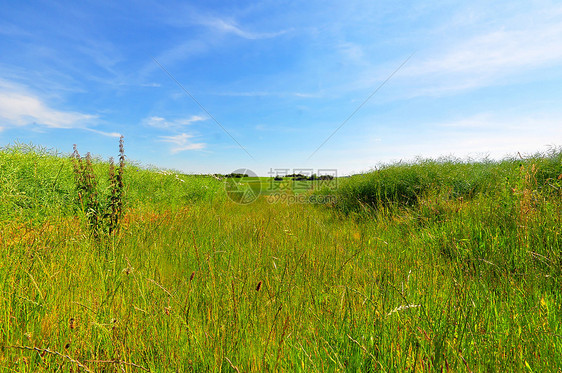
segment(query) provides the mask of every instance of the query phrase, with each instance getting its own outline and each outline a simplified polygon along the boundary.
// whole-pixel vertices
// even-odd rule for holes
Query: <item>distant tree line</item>
[[[330,175],[325,175],[317,176],[316,174],[312,174],[312,175],[308,177],[304,175],[299,173],[300,174],[294,174],[286,175],[285,177],[291,179],[295,181],[303,181],[307,180],[311,181],[318,180],[333,180],[334,176]],[[284,180],[282,176],[277,175],[274,179],[275,181],[279,181]]]
[[[213,176],[216,178],[238,178],[249,177],[249,175],[248,174],[236,173],[231,173],[229,174],[214,174]]]
[[[310,175],[312,176],[308,176],[298,173],[300,174],[292,174],[284,176],[285,177],[278,175],[274,177],[274,181],[281,181],[285,178],[291,179],[295,181],[302,181],[309,180],[307,181],[322,180],[333,180],[335,176],[331,175],[324,175],[318,176],[315,174]],[[226,178],[238,178],[249,177],[249,174],[235,173],[231,173],[229,174],[213,174],[214,177],[219,179]]]

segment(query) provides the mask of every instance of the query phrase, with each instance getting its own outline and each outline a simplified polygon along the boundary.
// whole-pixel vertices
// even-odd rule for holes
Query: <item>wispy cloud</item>
[[[156,83],[152,82],[153,83],[141,83],[140,85],[143,87],[152,87],[154,88],[161,87],[161,84],[160,83]]]
[[[277,125],[267,124],[258,124],[253,127],[256,131],[263,132],[268,132],[273,134],[278,135],[281,133],[297,133],[301,131],[303,129],[296,127],[291,127],[287,125],[281,125],[275,124]]]
[[[151,127],[163,129],[178,128],[196,123],[196,122],[203,121],[207,120],[208,118],[196,115],[186,118],[181,119],[169,120],[163,117],[156,116],[152,116],[147,118],[143,120],[144,124],[145,124]]]
[[[195,38],[186,40],[184,38],[171,47],[159,53],[156,59],[168,67],[178,62],[192,57],[204,55],[215,49],[219,48],[226,42],[217,35],[234,35],[247,40],[256,40],[274,38],[290,32],[292,29],[287,29],[273,32],[251,31],[240,25],[234,19],[225,17],[204,15],[198,10],[192,7],[188,7],[189,10],[185,16],[180,18],[177,14],[171,15],[167,22],[178,29],[195,26],[204,26],[210,32],[199,35]],[[140,72],[141,77],[147,76],[158,68],[151,60],[147,65],[142,68]]]
[[[121,133],[115,132],[107,132],[94,129],[90,128],[85,128],[85,130],[102,135],[103,136],[114,138],[119,138],[123,135]]]
[[[183,133],[173,136],[160,136],[160,141],[170,143],[174,145],[170,150],[173,154],[184,151],[191,150],[201,150],[206,147],[206,143],[195,143],[190,140],[194,137],[194,135]]]
[[[220,96],[243,97],[269,97],[273,96],[280,97],[288,97],[311,98],[319,98],[324,96],[320,93],[293,92],[286,92],[264,91],[242,91],[240,92],[226,91],[224,92],[213,92],[214,95]]]
[[[467,37],[463,34],[449,38],[449,44],[433,48],[432,56],[417,61],[403,70],[402,75],[408,78],[427,79],[425,86],[419,93],[424,94],[438,94],[459,91],[498,84],[507,76],[562,63],[562,18],[559,5],[548,14],[543,10],[524,15],[536,22],[523,22],[520,14],[506,20],[503,24],[492,27],[481,27],[485,30]]]
[[[207,26],[213,29],[222,33],[233,34],[243,38],[253,40],[260,39],[264,39],[276,37],[282,35],[286,33],[291,30],[283,30],[275,32],[255,32],[244,30],[233,20],[223,18],[215,17],[197,17],[199,18],[195,21],[200,24]]]
[[[87,124],[98,116],[71,111],[57,110],[46,104],[42,99],[37,96],[21,90],[10,89],[10,84],[0,84],[0,118],[5,126],[11,126],[18,127],[30,125],[37,125],[52,128],[85,128]]]
[[[203,40],[188,40],[179,42],[175,45],[161,52],[156,58],[160,62],[167,66],[173,65],[180,61],[188,59],[192,57],[206,54],[218,41],[210,40],[207,42]],[[157,64],[155,64],[153,60],[149,60],[146,64],[139,72],[140,77],[147,77],[153,72],[159,69]]]

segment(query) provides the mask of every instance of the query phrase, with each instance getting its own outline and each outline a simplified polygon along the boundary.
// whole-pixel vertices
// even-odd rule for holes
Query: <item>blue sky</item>
[[[107,2],[99,1],[0,1],[0,144],[31,143],[70,153],[74,143],[83,154],[88,151],[106,158],[117,155],[119,134],[124,135],[127,156],[136,162],[193,173],[226,173],[245,166],[264,176],[271,169],[337,169],[340,175],[368,170],[383,162],[442,156],[502,158],[507,155],[531,153],[562,145],[562,6],[557,1],[362,1],[358,0],[334,1],[163,1]],[[395,74],[365,103],[366,99],[396,70]],[[362,104],[361,108],[342,126],[345,120]],[[319,150],[314,151],[341,126]]]

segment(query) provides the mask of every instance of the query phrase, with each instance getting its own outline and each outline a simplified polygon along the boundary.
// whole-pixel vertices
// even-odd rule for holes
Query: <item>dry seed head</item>
[[[195,272],[192,272],[192,273],[189,280],[192,281],[195,275]]]
[[[124,144],[124,136],[122,136],[120,137],[119,146],[119,167],[122,169],[124,166],[125,159]]]
[[[262,281],[259,281],[256,288],[256,291],[260,291],[262,283]]]

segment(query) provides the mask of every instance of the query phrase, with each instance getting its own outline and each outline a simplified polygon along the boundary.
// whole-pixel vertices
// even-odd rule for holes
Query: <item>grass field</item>
[[[562,366],[562,152],[558,150],[528,158],[472,163],[448,159],[385,166],[373,172],[338,180],[337,188],[287,191],[302,198],[271,201],[271,193],[260,194],[254,202],[240,205],[229,198],[223,182],[212,177],[184,175],[128,165],[124,168],[125,208],[118,232],[93,235],[85,212],[77,202],[72,160],[41,148],[18,145],[0,151],[0,372],[75,371],[175,372],[202,371],[249,372],[276,371],[387,371],[560,371]],[[101,195],[109,193],[108,164],[94,159],[93,166]],[[329,203],[317,203],[319,196],[333,196]]]

